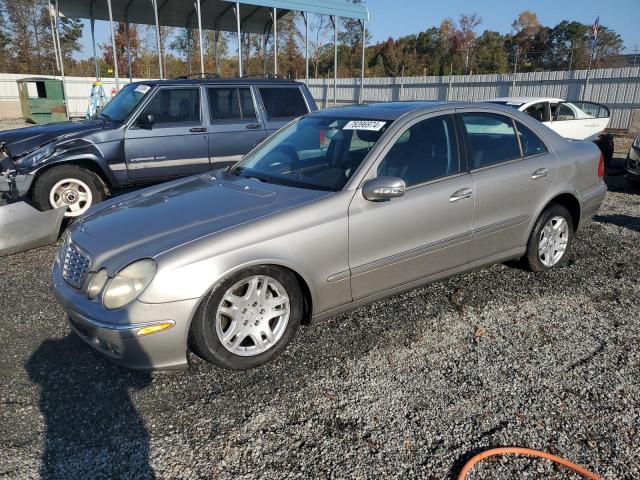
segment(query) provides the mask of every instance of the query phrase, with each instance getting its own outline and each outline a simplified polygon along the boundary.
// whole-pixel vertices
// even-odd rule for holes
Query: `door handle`
[[[547,177],[549,173],[549,170],[545,168],[541,168],[537,170],[531,175],[531,178],[535,180]]]
[[[194,128],[190,128],[189,131],[195,133],[202,133],[207,132],[207,128],[205,127],[192,127]]]
[[[465,199],[471,198],[473,193],[471,189],[466,188],[457,191],[453,193],[449,200],[451,202],[456,202]]]
[[[247,124],[245,128],[247,129],[254,130],[261,129],[261,124]]]

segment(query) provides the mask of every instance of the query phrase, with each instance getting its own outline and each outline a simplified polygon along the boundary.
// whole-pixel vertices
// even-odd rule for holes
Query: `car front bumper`
[[[640,178],[640,151],[635,147],[631,147],[626,161],[626,170],[627,174],[632,175],[637,178]]]
[[[28,193],[34,178],[34,174],[21,174],[16,171],[15,166],[7,156],[2,152],[0,152],[0,196],[7,196],[14,199],[22,198]]]
[[[64,307],[72,330],[87,343],[115,363],[131,369],[148,370],[182,370],[188,368],[188,335],[191,319],[197,308],[199,299],[194,299],[158,304],[143,303],[137,300],[120,309],[108,310],[99,303],[88,299],[84,293],[69,286],[62,276],[60,262],[57,257],[51,274],[55,293],[58,300]],[[139,336],[136,333],[140,328],[162,322],[174,322],[174,327],[149,335]]]

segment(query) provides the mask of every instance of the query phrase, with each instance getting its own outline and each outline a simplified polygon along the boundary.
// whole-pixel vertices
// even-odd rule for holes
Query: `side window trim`
[[[548,154],[551,150],[545,138],[540,135],[529,125],[519,120],[515,120],[516,131],[519,142],[521,142],[520,135],[520,130],[518,129],[518,125],[522,125],[532,132],[531,133],[535,135],[545,148],[545,151],[529,155],[524,154],[524,148],[521,148],[522,155],[522,159],[527,159],[536,157],[542,155]]]

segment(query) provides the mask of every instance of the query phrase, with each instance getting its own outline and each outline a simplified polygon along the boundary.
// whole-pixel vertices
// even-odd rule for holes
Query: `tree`
[[[460,50],[464,56],[464,73],[469,74],[469,64],[471,52],[475,45],[476,35],[474,29],[482,23],[482,19],[475,13],[470,15],[464,14],[460,15],[459,24],[459,29],[455,30],[454,37]]]
[[[481,74],[494,73],[507,73],[509,68],[508,56],[505,49],[505,39],[500,33],[486,30],[476,41],[475,56],[475,62],[474,60],[475,69],[473,73]]]
[[[127,35],[125,23],[118,23],[115,30],[114,38],[118,63],[118,74],[123,77],[128,75],[128,58],[127,45],[128,43],[131,56],[131,68],[133,77],[139,77],[144,75],[139,61],[139,54],[140,42],[137,25],[130,25],[129,30],[129,38],[127,43]],[[111,42],[109,37],[109,42],[98,45],[103,53],[103,58],[105,65],[101,69],[101,76],[107,73],[103,68],[107,66],[114,70],[113,51]]]
[[[362,23],[359,19],[343,18],[341,27],[338,34],[338,39],[341,44],[345,46],[345,54],[339,57],[342,68],[346,76],[358,76],[361,68],[361,57],[363,37],[363,32]],[[371,35],[367,30],[366,35],[366,42],[371,41]],[[361,0],[351,0],[353,3],[360,4],[364,2]]]
[[[526,62],[531,57],[527,57],[527,53],[533,51],[540,51],[533,48],[536,44],[540,44],[540,39],[541,25],[538,19],[537,14],[529,10],[525,10],[519,14],[512,24],[512,35],[508,43],[513,47],[515,67],[520,70],[525,70],[530,69]]]

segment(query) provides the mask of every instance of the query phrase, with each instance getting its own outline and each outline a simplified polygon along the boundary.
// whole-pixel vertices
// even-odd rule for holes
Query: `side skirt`
[[[526,250],[526,246],[523,246],[482,259],[427,277],[380,292],[376,294],[359,299],[355,301],[327,311],[316,314],[312,317],[311,323],[323,321],[358,308],[399,294],[425,285],[440,280],[495,264],[523,257]]]

